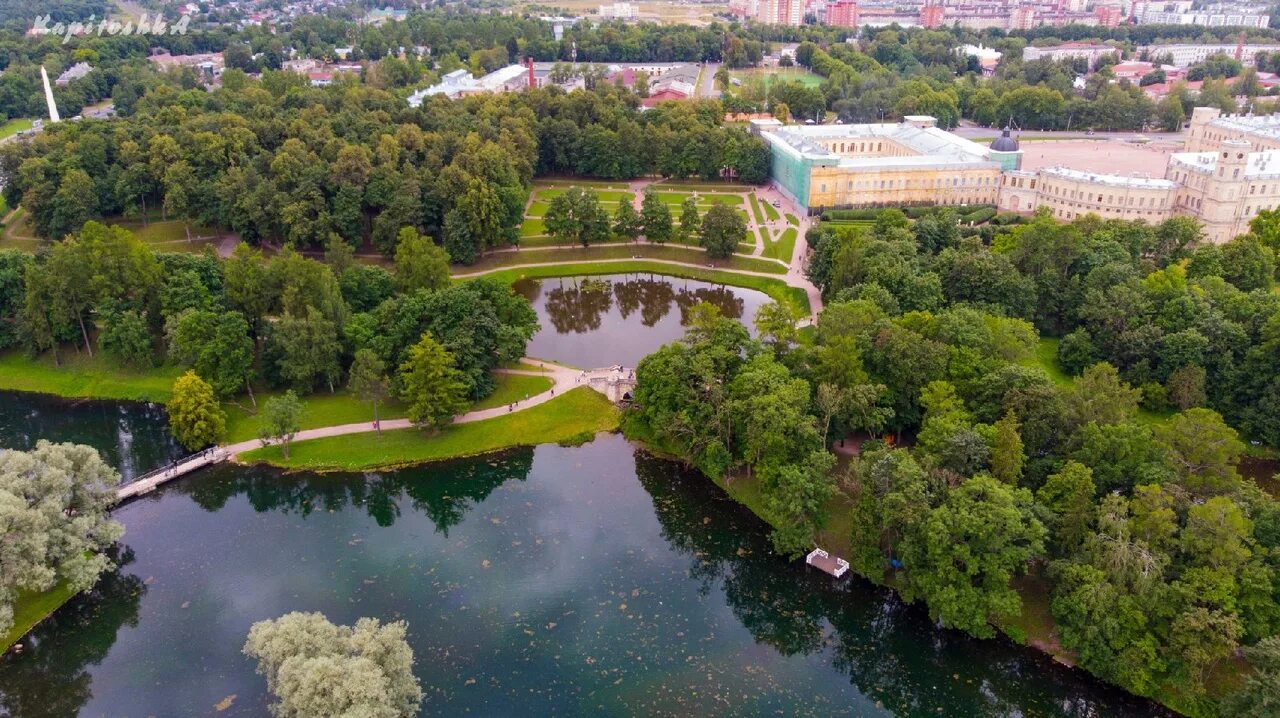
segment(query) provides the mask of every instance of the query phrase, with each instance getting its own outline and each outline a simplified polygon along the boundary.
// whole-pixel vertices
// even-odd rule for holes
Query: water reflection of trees
[[[898,715],[976,715],[1169,716],[1154,705],[1053,663],[1050,659],[1004,641],[983,641],[932,625],[921,607],[905,604],[891,591],[875,588],[855,578],[839,585],[814,570],[795,570],[770,552],[765,528],[758,519],[710,485],[705,476],[637,450],[635,459],[638,478],[651,496],[665,541],[691,558],[690,575],[700,582],[704,595],[720,586],[734,614],[758,641],[785,655],[807,655],[829,650],[832,664],[863,694]]]
[[[608,282],[587,280],[581,284],[576,280],[569,280],[568,286],[563,283],[567,280],[560,280],[561,284],[547,292],[545,307],[554,328],[559,334],[582,333],[598,330],[601,325],[602,317],[612,307],[612,295]]]
[[[0,659],[0,716],[75,716],[92,696],[92,679],[86,668],[105,659],[122,626],[137,626],[139,605],[146,588],[140,577],[125,574],[122,568],[103,575],[92,590],[73,599],[44,621],[24,639],[22,651],[9,653]],[[133,561],[133,554],[127,547],[113,557],[121,568]]]
[[[674,306],[680,310],[682,324],[686,323],[689,310],[698,303],[706,302],[715,305],[727,317],[739,319],[744,315],[745,303],[731,288],[698,284],[692,288],[675,286],[670,279],[637,277],[620,280],[558,280],[559,284],[546,290],[545,310],[557,334],[584,333],[597,330],[601,327],[604,314],[610,311],[615,300],[621,317],[625,319],[638,312],[643,326],[652,327],[668,315]]]
[[[173,484],[169,489],[183,492],[206,511],[217,512],[233,497],[243,494],[255,511],[293,513],[306,516],[315,511],[338,511],[350,506],[363,506],[370,517],[383,527],[391,526],[400,517],[406,498],[412,511],[425,514],[444,535],[499,486],[509,480],[525,480],[532,466],[533,448],[520,448],[494,455],[487,460],[472,460],[429,464],[395,471],[363,474],[287,474],[267,467],[218,466],[189,480]]]

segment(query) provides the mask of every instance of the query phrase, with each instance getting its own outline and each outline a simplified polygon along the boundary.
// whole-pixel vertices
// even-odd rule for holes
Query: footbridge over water
[[[557,393],[562,394],[578,386],[587,386],[619,404],[630,402],[636,385],[635,370],[620,365],[592,370],[580,370],[530,359],[537,371],[506,369],[497,370],[506,373],[544,376],[552,380],[552,387],[546,391],[506,406],[475,410],[456,416],[453,423],[466,423],[491,419],[530,408],[554,399]],[[239,454],[263,446],[261,441],[251,440],[234,444],[209,448],[143,475],[115,489],[117,501],[122,502],[148,494],[162,484],[207,466],[234,458]],[[293,441],[303,441],[341,435],[371,432],[377,430],[371,421],[307,429],[295,433]],[[413,428],[409,419],[386,419],[381,422],[381,428],[388,430]]]
[[[579,378],[579,383],[585,383],[593,389],[603,394],[614,403],[624,403],[632,401],[636,384],[634,368],[629,368],[619,365],[605,368],[583,371]]]

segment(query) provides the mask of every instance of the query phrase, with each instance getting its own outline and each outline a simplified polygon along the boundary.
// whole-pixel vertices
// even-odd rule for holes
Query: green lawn
[[[32,127],[32,120],[27,118],[9,120],[0,126],[0,139],[4,139],[13,135],[21,131],[27,130]]]
[[[782,280],[739,274],[727,271],[669,265],[641,260],[630,260],[602,263],[580,264],[569,263],[547,266],[498,270],[482,275],[509,284],[524,279],[638,273],[685,278],[761,291],[776,301],[789,304],[800,314],[807,316],[811,311],[807,295],[804,290],[786,285]]]
[[[760,205],[761,204],[753,192],[749,197],[749,205],[750,203],[752,213],[757,224],[762,224],[766,221]]]
[[[779,211],[768,202],[760,202],[769,221],[778,221],[781,217]]]
[[[619,410],[601,394],[587,387],[578,387],[552,400],[526,410],[484,421],[449,426],[432,437],[417,429],[387,431],[380,436],[370,433],[327,438],[295,443],[291,446],[289,460],[284,460],[279,446],[274,445],[243,453],[240,458],[246,461],[267,463],[296,469],[350,471],[392,467],[443,459],[476,455],[511,447],[576,441],[599,432],[616,430],[619,419]]]
[[[782,232],[778,241],[774,242],[768,242],[764,252],[764,256],[781,260],[785,262],[790,262],[794,250],[798,232],[795,227],[791,227]]]
[[[181,368],[169,366],[135,372],[99,355],[91,358],[63,347],[61,366],[55,366],[51,355],[47,354],[34,359],[21,352],[8,352],[0,355],[0,389],[43,393],[72,398],[90,398],[143,401],[162,403],[168,401],[172,384],[182,372]]]
[[[38,593],[20,592],[15,600],[13,608],[13,626],[5,636],[0,647],[0,652],[4,652],[41,621],[52,613],[74,596],[66,581],[57,584],[48,591]]]
[[[1068,386],[1075,380],[1063,370],[1057,359],[1059,339],[1055,338],[1041,338],[1036,348],[1034,355],[1023,361],[1023,365],[1038,367],[1044,370],[1051,380],[1060,387]]]
[[[787,81],[798,82],[808,87],[819,87],[823,81],[823,77],[802,68],[782,68],[762,68],[736,71],[731,73],[732,77],[742,79],[744,83],[753,75],[764,76],[766,87],[778,81]]]
[[[587,248],[559,249],[536,249],[490,254],[473,265],[457,270],[468,273],[516,265],[546,262],[570,262],[588,260],[622,260],[638,258],[661,259],[684,262],[700,265],[715,265],[711,268],[721,268],[777,274],[786,274],[787,268],[772,261],[748,257],[734,256],[726,260],[710,260],[703,250],[665,245],[623,245],[612,244]]]
[[[799,221],[797,217],[793,215],[788,213],[785,217],[788,223],[794,226],[799,226]]]
[[[533,186],[534,190],[553,188],[566,188],[578,187],[596,189],[619,189],[624,190],[628,188],[628,183],[624,181],[613,181],[578,179],[577,178],[551,179],[544,178],[534,181]]]
[[[563,248],[567,246],[563,240],[549,235],[540,235],[542,236],[524,237],[522,236],[519,242],[520,249],[533,249],[557,247]],[[615,244],[630,243],[630,238],[612,236],[603,242],[596,244]]]
[[[190,238],[217,236],[217,231],[212,228],[189,224],[180,220],[152,221],[144,225],[140,222],[132,220],[112,221],[112,223],[130,230],[141,242],[152,244],[157,243],[180,242],[188,239],[188,226],[190,230]]]
[[[372,405],[342,390],[334,394],[322,392],[301,397],[303,408],[298,427],[303,430],[338,425],[369,422],[373,420]],[[491,395],[473,404],[470,409],[484,409],[507,404],[531,394],[540,393],[550,388],[552,382],[548,378],[499,373],[495,377],[495,390]],[[225,402],[223,407],[227,414],[227,444],[256,439],[261,423],[261,413],[251,413],[252,407],[247,396],[240,396],[233,402]],[[380,403],[379,416],[382,420],[405,417],[405,406],[397,400],[392,399]],[[261,392],[255,395],[260,409],[267,400],[284,392]]]
[[[506,405],[549,390],[554,383],[550,378],[543,376],[532,376],[515,374],[499,373],[495,375],[496,385],[494,392],[487,397],[473,404],[470,410],[481,410]],[[531,367],[521,367],[526,371]]]
[[[520,237],[526,237],[543,236],[547,234],[544,220],[539,218],[530,218],[523,221],[520,228]]]
[[[548,203],[539,201],[534,201],[528,207],[525,214],[528,217],[533,217],[540,218],[544,216],[548,208]]]
[[[753,191],[757,187],[753,185],[725,183],[721,182],[704,182],[700,180],[686,179],[682,180],[664,180],[654,184],[660,191],[707,192],[739,193]]]
[[[610,202],[615,203],[634,200],[634,194],[626,191],[606,190],[592,189],[597,199],[601,202]],[[569,187],[563,188],[546,188],[536,190],[535,201],[548,201],[556,196],[565,192]],[[588,186],[583,189],[591,189]]]
[[[299,428],[304,430],[329,426],[373,421],[372,405],[344,391],[335,394],[317,393],[301,397],[302,411],[299,422]],[[268,399],[283,394],[283,392],[261,392],[256,394],[259,413],[250,413],[253,407],[246,396],[237,397],[235,402],[227,402],[223,405],[227,415],[227,426],[226,443],[235,443],[257,438],[262,418],[260,410]],[[379,406],[379,415],[383,420],[404,417],[404,406],[397,401],[386,401]]]

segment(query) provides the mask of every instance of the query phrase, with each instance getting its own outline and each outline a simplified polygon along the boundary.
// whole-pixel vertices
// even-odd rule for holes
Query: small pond
[[[529,300],[537,313],[542,329],[529,343],[527,355],[590,369],[619,364],[633,368],[641,359],[664,345],[683,337],[689,310],[701,301],[713,304],[725,316],[742,321],[754,335],[753,319],[758,308],[772,300],[762,292],[700,281],[646,274],[623,274],[602,276],[525,280],[516,283],[515,289]]]

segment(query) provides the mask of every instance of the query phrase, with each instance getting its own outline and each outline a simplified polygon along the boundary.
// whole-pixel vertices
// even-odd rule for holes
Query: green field
[[[168,401],[172,384],[183,371],[177,367],[166,367],[137,371],[121,367],[101,355],[92,358],[63,347],[61,366],[55,366],[51,355],[47,354],[33,359],[21,352],[8,352],[0,355],[0,389],[44,393],[70,398],[92,398],[143,401],[162,403]]]
[[[10,120],[0,125],[0,139],[4,139],[22,131],[32,128],[32,119],[19,118]]]
[[[432,437],[417,429],[388,431],[380,435],[367,433],[296,442],[291,446],[289,459],[283,459],[279,446],[273,445],[241,454],[240,459],[251,462],[264,462],[289,468],[324,471],[331,470],[347,471],[394,467],[450,458],[476,455],[517,446],[580,441],[598,432],[616,430],[620,412],[606,397],[587,387],[579,387],[543,404],[518,412],[483,421],[448,426]]]
[[[337,425],[372,422],[373,416],[372,405],[342,390],[334,394],[318,393],[300,397],[303,408],[298,427],[303,430]],[[487,397],[473,404],[469,410],[486,409],[511,403],[526,396],[546,391],[553,384],[549,378],[503,373],[497,373],[495,377],[495,391]],[[236,443],[257,438],[261,422],[261,413],[251,413],[252,406],[245,395],[232,402],[225,402],[223,406],[227,414],[227,443]],[[396,399],[381,402],[379,409],[379,419],[392,419],[405,417],[405,406]],[[284,392],[264,392],[256,395],[259,409],[268,398],[280,395]]]
[[[526,237],[544,236],[547,234],[544,221],[539,218],[532,218],[523,220],[520,229],[520,237]]]
[[[731,73],[731,77],[736,77],[742,80],[744,84],[748,82],[750,78],[757,76],[764,77],[766,88],[775,82],[782,81],[798,82],[809,87],[819,87],[823,81],[823,77],[802,68],[761,68],[735,71]]]
[[[780,260],[784,262],[790,262],[793,253],[797,238],[798,231],[794,226],[783,231],[778,241],[774,242],[768,242],[764,251],[764,256]]]
[[[61,606],[74,595],[66,582],[60,582],[48,591],[38,593],[20,592],[13,605],[13,626],[3,638],[3,643],[0,643],[0,652],[5,651],[20,639],[37,624]]]
[[[585,189],[591,189],[601,203],[615,203],[634,200],[634,194],[627,191],[604,190],[587,187],[582,187]],[[562,188],[544,188],[535,190],[535,201],[548,201],[555,197],[567,191],[568,187]]]
[[[751,257],[733,256],[726,260],[711,260],[703,250],[678,246],[645,244],[611,244],[586,248],[544,249],[534,249],[511,252],[492,253],[465,269],[466,274],[516,265],[549,262],[575,262],[593,260],[661,259],[742,271],[750,271],[774,274],[786,274],[787,268],[775,262]]]
[[[727,271],[670,265],[640,260],[626,260],[604,263],[561,264],[550,266],[507,269],[487,273],[483,276],[510,284],[523,279],[638,273],[685,278],[761,291],[776,301],[790,304],[799,314],[807,316],[811,311],[807,294],[800,288],[792,287],[777,279],[739,274]]]

